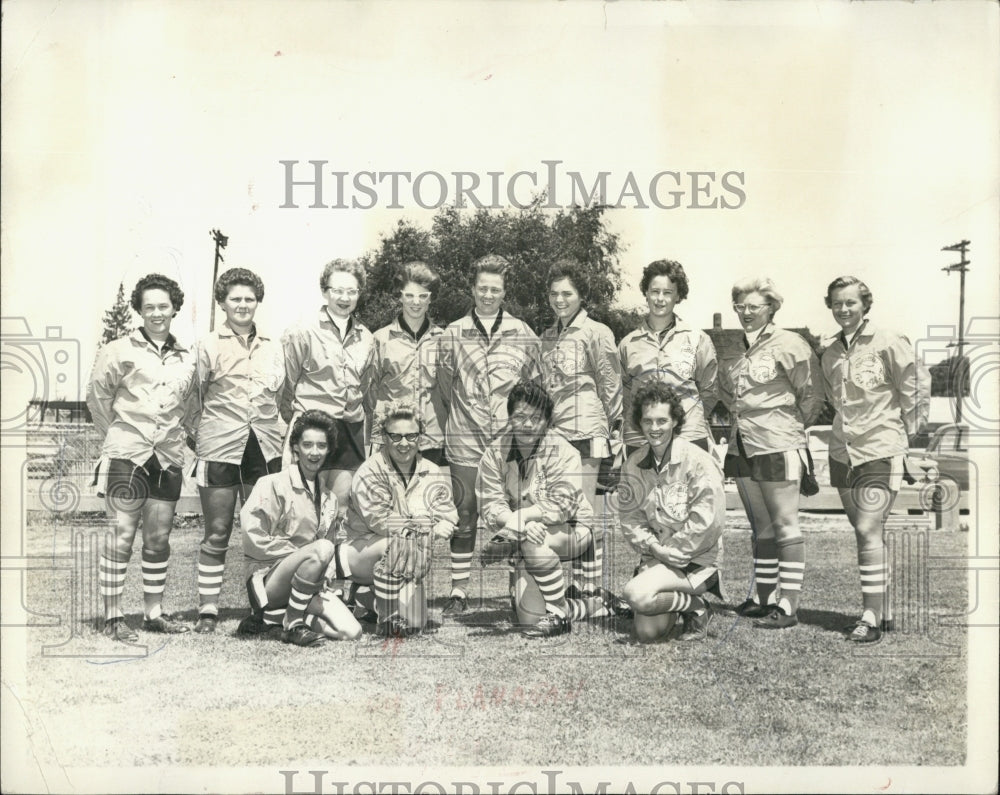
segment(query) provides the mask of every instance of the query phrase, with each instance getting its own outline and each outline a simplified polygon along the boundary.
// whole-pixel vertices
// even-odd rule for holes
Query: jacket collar
[[[139,344],[147,344],[155,347],[159,347],[162,352],[174,351],[182,353],[187,351],[188,348],[180,344],[173,334],[169,334],[161,347],[156,345],[141,325],[133,333],[131,337],[133,341]]]
[[[236,337],[240,336],[232,328],[227,320],[222,323],[217,332],[220,338],[225,337]],[[250,332],[247,336],[248,343],[252,343],[256,338],[266,342],[269,338],[258,334],[256,323],[252,323]]]

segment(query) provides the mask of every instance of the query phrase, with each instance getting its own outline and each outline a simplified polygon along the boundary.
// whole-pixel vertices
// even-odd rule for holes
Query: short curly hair
[[[151,289],[158,289],[166,291],[169,295],[172,306],[175,312],[179,311],[183,304],[184,298],[184,293],[177,282],[163,274],[151,273],[139,279],[134,288],[131,295],[131,305],[136,313],[141,313],[142,302],[144,292]]]
[[[554,402],[544,387],[533,381],[521,381],[513,387],[507,398],[507,411],[508,415],[512,414],[517,404],[522,403],[541,410],[547,426],[551,426],[554,409]]]
[[[783,304],[783,297],[777,291],[774,283],[770,278],[762,277],[751,277],[742,279],[734,283],[731,292],[733,304],[740,302],[742,297],[754,292],[758,292],[765,298],[771,311],[771,318],[775,315]]]
[[[327,290],[327,281],[330,275],[335,272],[345,272],[354,276],[358,283],[359,290],[364,288],[366,279],[365,271],[361,263],[354,260],[340,259],[334,259],[325,265],[320,278],[320,285],[321,291]]]
[[[565,279],[569,280],[578,294],[584,300],[589,297],[590,286],[589,279],[581,264],[578,260],[566,257],[558,259],[550,266],[547,277],[547,284],[549,288],[557,281]]]
[[[245,286],[252,289],[257,301],[262,302],[264,295],[264,286],[262,281],[256,273],[244,268],[233,268],[226,271],[219,276],[214,287],[214,298],[219,303],[224,302],[233,286]]]
[[[377,413],[376,421],[379,427],[384,433],[389,423],[398,420],[411,420],[417,423],[421,434],[424,430],[424,423],[415,404],[408,401],[395,401],[381,407]]]
[[[409,283],[419,284],[433,294],[438,288],[440,281],[438,274],[422,261],[413,261],[401,265],[395,276],[396,289],[402,290]]]
[[[689,286],[687,277],[683,267],[679,262],[664,259],[653,261],[644,268],[640,284],[640,290],[643,295],[647,293],[653,279],[659,276],[667,276],[677,289],[677,301],[684,300],[688,295]]]
[[[511,267],[509,260],[502,256],[497,254],[488,254],[475,261],[472,268],[472,284],[475,284],[479,275],[484,273],[498,275],[503,279],[506,286],[506,279]]]
[[[841,276],[834,280],[829,284],[825,298],[825,304],[828,308],[832,308],[832,292],[850,286],[857,285],[859,289],[859,295],[862,301],[863,307],[863,314],[867,314],[870,310],[873,303],[873,297],[871,291],[865,283],[856,277],[852,276]]]
[[[685,412],[680,398],[672,387],[660,381],[655,381],[644,385],[639,388],[633,397],[631,411],[631,418],[633,425],[637,429],[641,428],[641,422],[645,409],[650,406],[660,404],[668,404],[670,408],[670,413],[674,423],[673,433],[676,435],[683,426],[685,419]]]
[[[304,412],[294,420],[289,437],[289,445],[293,447],[300,442],[305,431],[311,429],[318,429],[325,433],[330,453],[337,445],[338,435],[336,420],[329,414],[321,410],[313,409]]]

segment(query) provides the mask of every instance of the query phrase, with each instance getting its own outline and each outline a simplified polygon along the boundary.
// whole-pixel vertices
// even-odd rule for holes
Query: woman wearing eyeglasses
[[[333,490],[341,507],[347,504],[352,476],[365,458],[363,396],[374,358],[373,334],[353,316],[364,281],[364,270],[358,262],[336,259],[324,266],[319,285],[326,301],[316,317],[287,330],[282,340],[285,358],[285,382],[281,410],[282,417],[290,424],[298,414],[311,409],[326,411],[337,423],[337,444],[322,467],[321,480],[324,490]]]
[[[423,262],[410,262],[401,267],[397,277],[400,294],[400,311],[394,321],[374,333],[374,355],[369,388],[364,395],[372,416],[381,416],[386,404],[403,401],[412,402],[417,408],[424,431],[418,446],[422,457],[440,466],[444,466],[443,406],[436,388],[438,341],[444,330],[429,319],[428,308],[439,282],[438,275]],[[380,428],[372,423],[372,447],[375,451],[383,443]]]
[[[681,263],[669,260],[656,260],[645,267],[639,287],[646,299],[648,314],[640,327],[626,336],[618,346],[622,370],[625,426],[624,440],[630,452],[639,448],[644,442],[640,429],[632,426],[632,399],[640,387],[647,383],[659,381],[672,387],[681,400],[685,415],[681,436],[708,451],[711,447],[708,419],[717,401],[716,380],[718,367],[714,345],[704,332],[687,324],[675,314],[675,306],[688,296],[688,280]]]
[[[391,537],[397,536],[419,546],[421,554],[430,555],[431,536],[444,539],[451,537],[458,519],[448,475],[420,452],[419,445],[425,429],[416,403],[401,401],[384,404],[377,418],[382,446],[360,466],[353,481],[346,521],[347,541],[338,545],[334,561],[336,578],[348,579],[357,584],[374,586],[377,621],[376,634],[385,637],[404,637],[418,633],[426,626],[426,596],[423,584],[423,571],[408,574],[394,569],[387,557]]]
[[[744,330],[743,356],[720,367],[720,394],[732,417],[731,441],[725,461],[725,476],[734,477],[752,530],[755,594],[736,609],[739,614],[755,618],[755,627],[781,630],[798,624],[797,611],[804,575],[804,542],[798,524],[800,480],[807,467],[807,440],[804,427],[813,422],[823,406],[818,383],[818,362],[808,343],[797,333],[776,327],[772,320],[784,301],[769,278],[752,278],[739,281],[732,288],[733,307]]]
[[[931,378],[916,356],[908,338],[874,324],[867,316],[873,303],[872,293],[864,282],[850,275],[835,279],[828,287],[825,302],[841,330],[823,353],[821,361],[825,394],[836,410],[829,451],[831,484],[837,487],[842,504],[855,532],[862,593],[862,616],[845,631],[849,641],[874,644],[891,625],[886,616],[886,594],[890,579],[889,560],[884,544],[884,527],[903,478],[905,457],[912,437],[923,429],[928,417]]]
[[[476,478],[480,461],[487,446],[507,429],[507,397],[516,382],[540,378],[539,339],[526,323],[505,313],[502,305],[509,262],[500,255],[487,255],[474,263],[472,293],[475,304],[468,314],[449,325],[440,339],[437,386],[447,412],[445,431],[446,452],[459,519],[457,529],[451,541],[452,590],[444,609],[446,616],[466,611],[471,562],[475,547],[477,523]]]

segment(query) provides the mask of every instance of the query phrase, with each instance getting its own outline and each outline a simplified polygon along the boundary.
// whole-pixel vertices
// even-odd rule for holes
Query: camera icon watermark
[[[44,335],[34,335],[25,317],[2,317],[0,321],[0,367],[4,383],[0,421],[0,437],[3,447],[24,446],[23,432],[34,423],[39,421],[47,404],[57,401],[78,402],[82,400],[81,380],[80,345],[78,340],[64,337],[61,326],[47,326]]]

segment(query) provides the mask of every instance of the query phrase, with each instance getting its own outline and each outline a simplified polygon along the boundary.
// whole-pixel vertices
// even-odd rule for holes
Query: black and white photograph
[[[6,793],[536,793],[995,792],[997,788],[1000,462],[1000,7],[996,2],[552,1],[5,0],[3,8],[0,209],[2,404],[2,763],[0,787]]]

